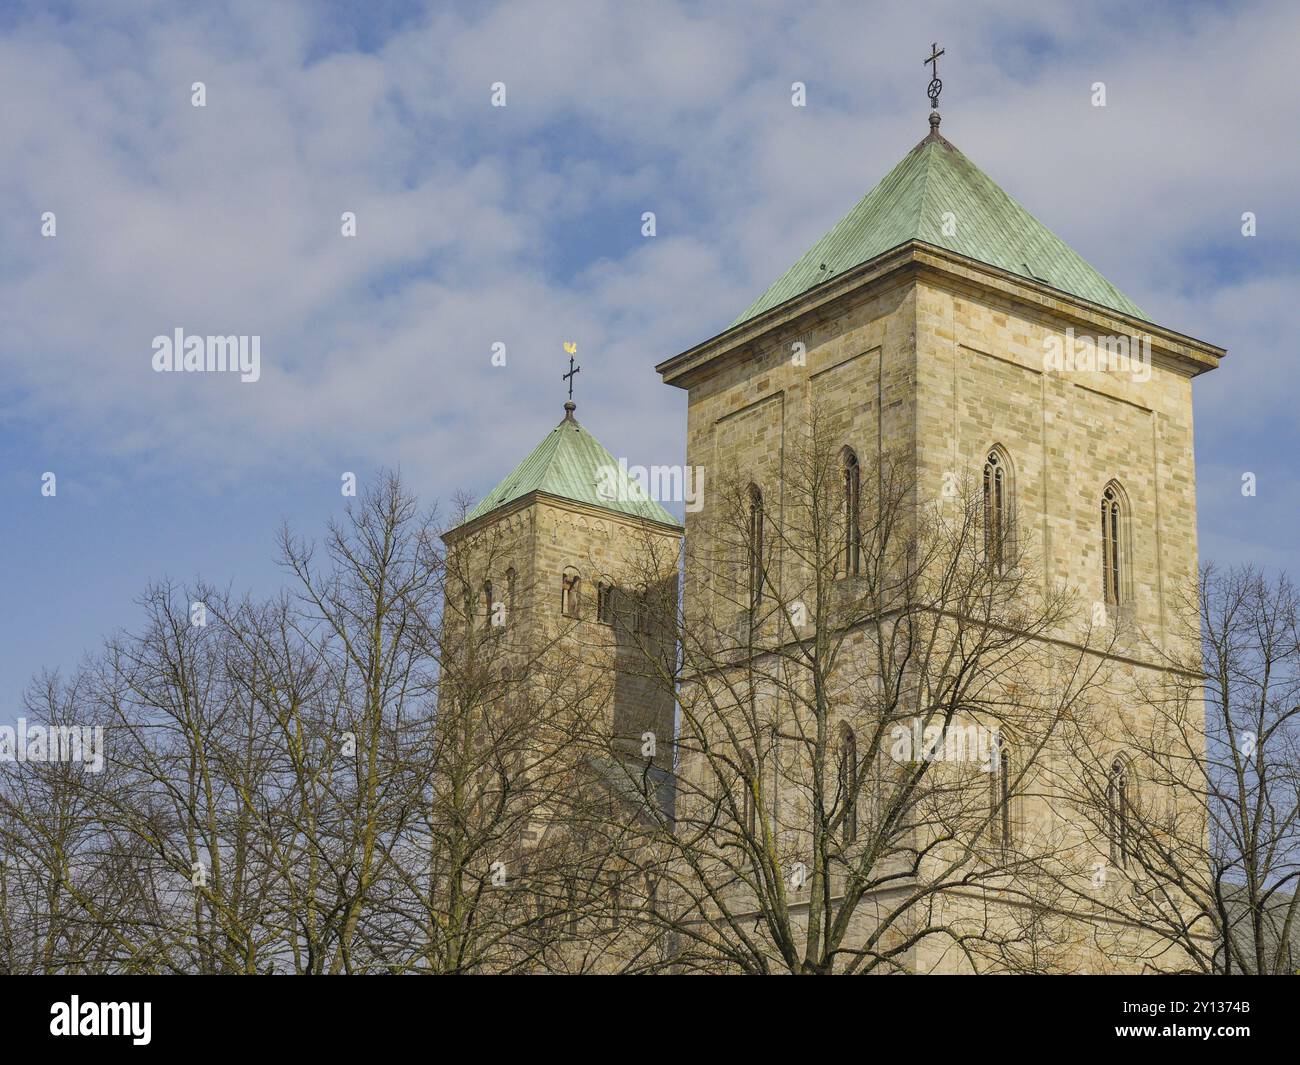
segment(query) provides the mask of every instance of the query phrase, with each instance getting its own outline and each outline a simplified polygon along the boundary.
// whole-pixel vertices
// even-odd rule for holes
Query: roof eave
[[[485,512],[442,533],[440,538],[449,546],[467,535],[517,511],[538,502],[550,503],[602,518],[620,520],[633,527],[641,528],[646,526],[672,534],[684,535],[684,526],[675,522],[665,522],[645,516],[630,514],[547,492],[539,489],[535,489]]]
[[[1054,287],[916,239],[898,245],[692,347],[655,366],[665,384],[688,389],[699,372],[761,337],[778,325],[791,325],[869,287],[897,284],[925,270],[994,288],[1022,303],[1047,309],[1081,324],[1120,324],[1127,331],[1150,335],[1152,342],[1193,376],[1216,367],[1227,350]]]
[[[504,502],[470,519],[465,520],[440,534],[440,538],[449,546],[472,532],[476,531],[516,511],[523,509],[535,500],[539,493],[535,490]]]

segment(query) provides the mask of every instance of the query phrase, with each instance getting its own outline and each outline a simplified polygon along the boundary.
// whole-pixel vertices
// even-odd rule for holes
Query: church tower
[[[478,972],[609,972],[646,949],[647,939],[625,918],[655,890],[638,863],[645,838],[672,815],[674,633],[682,528],[626,474],[629,463],[613,456],[579,421],[571,398],[561,419],[514,469],[444,534],[443,612],[438,629],[437,713],[432,743],[434,871],[455,920],[444,933],[456,948],[470,940],[484,945]]]
[[[1194,577],[1197,564],[1191,380],[1216,366],[1225,351],[1149,321],[1137,306],[990,179],[939,132],[939,115],[931,115],[931,132],[868,194],[722,333],[657,366],[664,382],[688,391],[688,461],[709,467],[740,466],[779,489],[781,443],[809,400],[850,419],[852,444],[860,455],[905,441],[913,449],[920,484],[938,494],[947,475],[979,468],[998,443],[1010,454],[1023,531],[1038,538],[1050,576],[1095,589],[1096,599],[1117,604],[1146,628],[1161,631],[1167,590]],[[1108,485],[1116,488],[1122,519],[1117,577],[1103,581],[1103,549],[1096,521]]]
[[[795,564],[789,538],[763,531],[764,522],[790,521],[794,459],[814,414],[844,448],[850,507],[857,507],[857,472],[901,453],[911,476],[912,503],[939,505],[968,486],[984,494],[984,542],[991,565],[1000,566],[1003,544],[1011,541],[1037,564],[1029,599],[1069,589],[1077,609],[1041,634],[1044,645],[1072,648],[1121,672],[1131,685],[1157,684],[1196,636],[1176,626],[1171,603],[1194,585],[1198,567],[1191,380],[1217,366],[1225,351],[1152,322],[1134,303],[1011,197],[941,134],[937,111],[924,138],[820,240],[721,333],[658,365],[663,382],[688,392],[687,462],[715,474],[729,470],[752,486],[761,571],[749,583],[779,599]],[[717,581],[691,571],[690,559],[728,554],[703,542],[716,535],[717,490],[687,520],[686,616],[707,612],[718,597]],[[757,765],[743,808],[753,824],[753,802],[785,803],[788,752],[780,756],[771,786],[757,749],[737,756]],[[1080,827],[1073,842],[1081,870],[1094,861],[1124,874],[1124,844]],[[1085,823],[1053,793],[1019,802],[1014,817],[1045,823]],[[955,951],[922,942],[907,957],[911,971],[959,971],[972,966]],[[1140,947],[1118,961],[1077,947],[1075,972],[1143,967]],[[861,820],[865,802],[842,798],[827,784],[825,803]],[[811,843],[796,831],[786,865],[808,863]],[[1133,708],[1116,695],[1098,710],[1117,722]],[[991,819],[1004,847],[1014,830],[1009,812]],[[777,723],[770,732],[784,741],[806,727]],[[1090,755],[1119,765],[1123,752],[1107,749]],[[831,897],[848,891],[831,866]],[[847,572],[856,575],[858,544],[851,542]],[[792,621],[790,638],[813,640]],[[856,766],[858,749],[835,756]],[[1112,778],[1110,794],[1126,795]],[[693,773],[686,754],[681,775]]]
[[[453,583],[460,582],[475,600],[469,610],[506,670],[526,668],[522,658],[565,660],[562,668],[582,689],[577,701],[599,703],[595,719],[606,742],[592,736],[593,750],[603,745],[609,755],[670,768],[674,716],[671,686],[649,672],[652,663],[668,654],[671,631],[657,631],[652,619],[670,617],[675,604],[682,529],[671,515],[626,478],[627,460],[619,461],[578,421],[572,399],[564,405],[564,417],[518,465],[447,534],[449,609],[454,609]]]

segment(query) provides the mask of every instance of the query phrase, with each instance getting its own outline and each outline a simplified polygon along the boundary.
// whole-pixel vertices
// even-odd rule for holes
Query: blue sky
[[[40,668],[70,669],[111,630],[136,624],[134,599],[153,578],[196,579],[260,593],[279,587],[273,537],[282,519],[313,536],[341,509],[340,474],[398,466],[426,504],[488,489],[560,418],[562,340],[580,343],[579,416],[613,452],[635,464],[684,460],[684,394],[659,384],[653,364],[721,330],[925,134],[928,42],[942,41],[944,135],[1162,324],[1229,349],[1224,365],[1195,384],[1201,556],[1300,569],[1296,333],[1300,269],[1300,104],[1285,57],[1300,35],[1294,4],[1095,4],[629,3],[363,4],[0,4],[0,576],[8,604],[0,620],[0,721],[18,716],[22,689]],[[151,338],[173,330],[262,336],[262,380],[151,372]],[[808,107],[790,106],[791,82],[807,83]],[[357,212],[358,236],[340,236],[341,212]],[[490,85],[505,82],[507,107],[490,107]],[[641,237],[642,212],[656,212],[657,237]],[[57,473],[57,497],[40,495],[44,471]],[[1257,474],[1258,496],[1241,497],[1244,471]],[[190,106],[193,82],[205,82],[207,107]],[[1242,237],[1244,211],[1256,213],[1258,236]],[[1107,107],[1090,106],[1096,81],[1107,84]],[[45,211],[57,215],[57,237],[40,235]],[[506,367],[491,366],[496,341],[507,345]]]

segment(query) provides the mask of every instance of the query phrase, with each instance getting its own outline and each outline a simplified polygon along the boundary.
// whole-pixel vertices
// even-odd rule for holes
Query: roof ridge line
[[[930,204],[935,182],[933,180],[935,161],[935,149],[937,145],[938,137],[936,132],[932,131],[921,143],[926,156],[924,173],[922,179],[922,188],[917,209],[917,216],[912,227],[913,234],[920,234],[922,225],[927,217],[927,209]]]

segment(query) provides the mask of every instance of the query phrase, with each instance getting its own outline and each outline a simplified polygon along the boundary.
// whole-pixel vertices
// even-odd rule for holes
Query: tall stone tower
[[[1053,641],[1085,647],[1088,633],[1120,621],[1124,632],[1100,656],[1138,680],[1158,681],[1176,647],[1170,602],[1193,585],[1198,565],[1191,381],[1216,366],[1225,351],[1151,322],[1136,305],[999,187],[941,134],[936,112],[929,133],[839,222],[725,330],[656,367],[666,383],[688,391],[687,461],[710,471],[732,471],[752,485],[762,524],[790,508],[790,458],[815,409],[864,467],[890,450],[906,454],[918,502],[941,500],[952,485],[983,482],[989,522],[1002,521],[1037,562],[1044,596],[1056,587],[1073,589],[1081,610],[1049,633]],[[707,555],[716,491],[686,520],[688,556]],[[952,956],[918,947],[909,963],[916,972],[962,968]],[[684,612],[703,611],[716,591],[687,570]],[[789,543],[776,543],[765,575],[777,594],[790,564]],[[1100,972],[1108,964],[1080,949],[1078,968]],[[1106,856],[1105,843],[1080,837],[1080,846]]]

